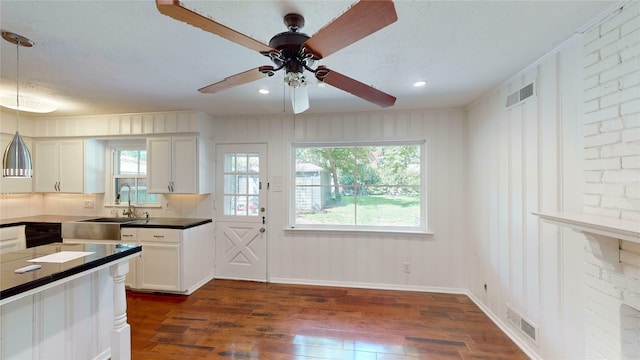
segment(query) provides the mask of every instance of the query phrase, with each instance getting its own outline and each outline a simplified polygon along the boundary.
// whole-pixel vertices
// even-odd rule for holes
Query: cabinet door
[[[172,138],[172,171],[173,193],[198,193],[198,165],[197,138],[192,136],[190,137],[176,137]]]
[[[170,193],[169,185],[171,180],[171,138],[149,138],[147,141],[147,151],[148,193]]]
[[[45,141],[43,142],[35,142],[34,147],[34,154],[33,158],[34,164],[34,192],[57,192],[56,185],[58,181],[59,157],[57,141]]]
[[[58,176],[60,183],[59,187],[61,192],[70,193],[82,193],[84,188],[84,149],[82,140],[75,141],[59,141],[59,174]]]
[[[142,255],[138,260],[136,267],[137,280],[136,285],[137,289],[181,292],[181,248],[179,244],[145,242],[141,242],[142,250]]]

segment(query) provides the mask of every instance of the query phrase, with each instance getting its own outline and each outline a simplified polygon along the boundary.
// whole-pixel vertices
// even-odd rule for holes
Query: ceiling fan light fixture
[[[305,76],[302,72],[287,72],[284,77],[284,83],[290,87],[296,88],[302,86],[306,86],[307,82]]]
[[[421,80],[416,82],[412,85],[415,87],[421,87],[425,86],[427,82],[423,80]]]

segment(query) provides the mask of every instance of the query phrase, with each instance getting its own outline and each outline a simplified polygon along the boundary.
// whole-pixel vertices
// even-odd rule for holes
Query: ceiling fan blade
[[[322,28],[303,44],[314,54],[322,58],[327,56],[393,23],[397,20],[397,15],[392,0],[361,0],[353,5],[343,14]]]
[[[302,86],[295,88],[290,88],[290,92],[291,96],[293,112],[294,114],[298,114],[303,112],[307,110],[309,106],[308,90],[306,86]]]
[[[363,99],[382,107],[388,107],[395,104],[396,98],[372,87],[337,72],[329,69],[323,66],[319,66],[315,77],[320,81],[350,93]]]
[[[224,90],[260,79],[268,75],[260,71],[260,67],[258,67],[247,71],[230,76],[221,81],[215,83],[198,89],[199,92],[204,93],[215,93]]]
[[[233,42],[259,52],[267,52],[275,50],[269,46],[248,36],[236,31],[188,9],[183,6],[179,0],[156,0],[156,4],[158,9],[161,13],[177,20],[182,21],[206,31],[215,34]]]

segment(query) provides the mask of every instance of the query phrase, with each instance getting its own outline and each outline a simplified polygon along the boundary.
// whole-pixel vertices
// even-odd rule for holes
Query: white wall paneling
[[[580,198],[572,193],[580,188],[580,153],[576,149],[577,127],[580,117],[579,96],[575,96],[575,89],[581,87],[581,73],[575,64],[581,62],[581,45],[576,42],[489,93],[469,108],[467,137],[468,147],[468,231],[470,264],[469,271],[469,288],[474,297],[488,308],[493,318],[503,326],[530,355],[545,358],[581,357],[580,324],[571,307],[582,302],[573,295],[581,292],[581,272],[566,268],[578,266],[582,245],[579,236],[542,223],[531,213],[541,209],[554,210],[558,209],[575,210],[580,208]],[[532,341],[507,319],[507,305],[539,329],[538,341]],[[532,82],[536,85],[534,96],[506,109],[506,96]]]
[[[268,276],[271,281],[378,287],[388,288],[439,289],[461,291],[465,286],[464,233],[464,164],[464,114],[462,110],[425,110],[419,111],[340,114],[313,114],[294,117],[288,114],[266,118],[260,117],[216,118],[215,141],[219,143],[268,143],[269,178],[280,177],[284,184],[282,191],[269,191],[268,229],[269,233],[269,261]],[[429,227],[436,235],[410,235],[340,232],[285,231],[288,221],[288,189],[290,146],[291,142],[407,140],[426,140],[427,146]],[[411,273],[403,274],[401,265],[407,261],[411,266]]]

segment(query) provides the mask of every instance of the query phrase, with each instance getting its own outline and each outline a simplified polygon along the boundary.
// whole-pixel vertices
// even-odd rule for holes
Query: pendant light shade
[[[2,34],[3,39],[16,45],[17,52],[16,53],[16,128],[16,132],[12,140],[7,147],[4,153],[3,160],[3,177],[7,177],[28,178],[32,177],[32,164],[30,152],[22,138],[20,137],[18,129],[19,125],[20,100],[19,91],[19,52],[20,46],[29,47],[33,46],[33,42],[25,37],[12,33],[3,31]]]
[[[32,177],[32,162],[30,153],[25,143],[17,131],[11,142],[7,147],[4,153],[3,160],[3,177]]]

